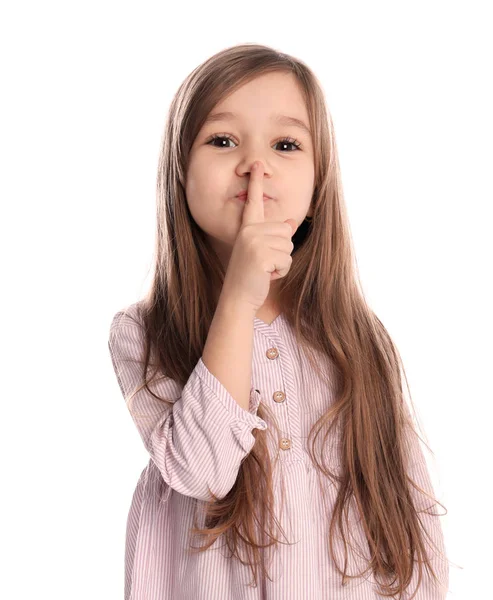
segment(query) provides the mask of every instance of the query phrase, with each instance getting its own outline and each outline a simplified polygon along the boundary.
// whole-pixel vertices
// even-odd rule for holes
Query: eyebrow
[[[303,121],[297,118],[280,114],[275,114],[270,117],[271,119],[279,124],[283,125],[296,127],[301,129],[311,137],[311,131]],[[209,114],[204,123],[204,125],[210,123],[219,121],[236,120],[239,118],[236,114],[228,111]]]

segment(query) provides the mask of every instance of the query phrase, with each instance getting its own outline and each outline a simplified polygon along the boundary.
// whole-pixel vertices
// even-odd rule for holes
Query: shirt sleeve
[[[424,542],[434,571],[439,579],[438,584],[423,565],[422,581],[420,585],[418,597],[433,600],[445,600],[449,586],[449,568],[443,532],[440,520],[440,516],[444,513],[444,509],[434,501],[435,497],[435,492],[420,441],[417,434],[406,427],[407,465],[408,476],[423,491],[417,490],[410,482],[410,491],[421,521],[424,532]],[[418,584],[418,564],[414,563],[414,570],[410,585],[406,592],[413,593]],[[407,419],[411,422],[411,415],[408,407],[403,405]]]
[[[171,378],[159,377],[148,386],[158,396],[172,401],[173,405],[157,400],[145,387],[137,392],[127,405],[147,451],[169,487],[184,495],[206,501],[212,500],[208,488],[219,498],[224,498],[234,485],[241,464],[251,450],[255,442],[252,432],[254,428],[265,430],[268,424],[256,414],[260,400],[260,392],[251,387],[249,411],[244,410],[221,383],[207,368],[201,356],[183,388]],[[121,310],[114,316],[110,326],[108,345],[113,366],[123,397],[127,402],[131,394],[143,383],[144,338],[142,325]]]

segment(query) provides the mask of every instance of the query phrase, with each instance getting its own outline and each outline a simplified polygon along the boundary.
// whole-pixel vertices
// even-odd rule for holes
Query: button
[[[280,442],[280,448],[284,450],[290,449],[291,445],[291,440],[287,438],[282,438]]]
[[[270,360],[277,358],[279,355],[277,348],[273,347],[271,348],[270,348],[266,351],[266,355]]]
[[[280,403],[285,401],[286,396],[284,392],[280,391],[276,391],[273,395],[273,398],[275,402]]]

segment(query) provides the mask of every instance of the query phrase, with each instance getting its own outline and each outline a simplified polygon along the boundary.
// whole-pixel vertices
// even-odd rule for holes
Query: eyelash
[[[290,152],[294,152],[300,150],[302,146],[300,142],[293,138],[286,137],[276,141],[276,144],[283,142],[289,143],[294,145],[296,149]],[[226,139],[233,140],[232,136],[225,134],[214,134],[205,144],[210,144],[214,141],[218,139]],[[287,153],[284,150],[283,153]],[[222,147],[217,147],[220,149]]]

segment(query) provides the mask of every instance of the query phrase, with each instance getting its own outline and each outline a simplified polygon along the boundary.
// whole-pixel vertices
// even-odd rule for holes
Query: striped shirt
[[[343,584],[329,553],[328,539],[330,518],[337,494],[337,484],[317,472],[308,453],[307,438],[313,424],[326,410],[333,398],[327,385],[311,367],[307,357],[300,352],[291,328],[282,312],[270,325],[255,317],[250,407],[247,412],[240,406],[200,358],[184,387],[167,377],[149,385],[155,394],[173,401],[173,406],[160,402],[144,389],[132,398],[131,415],[150,458],[137,483],[127,518],[124,563],[124,600],[368,600],[378,598],[378,586],[371,572]],[[248,586],[254,577],[250,567],[229,556],[221,535],[207,551],[194,553],[189,550],[190,542],[197,546],[202,545],[202,539],[188,535],[195,516],[199,525],[203,526],[200,509],[208,498],[208,486],[218,497],[224,497],[234,486],[241,464],[256,443],[252,429],[267,429],[268,424],[256,414],[260,400],[275,413],[282,437],[275,444],[269,441],[273,459],[278,456],[273,475],[276,512],[282,531],[275,526],[274,533],[281,542],[265,565],[272,580],[260,578],[258,587]],[[144,341],[137,303],[116,313],[111,323],[108,346],[120,389],[125,400],[141,382]],[[427,531],[442,556],[425,539],[434,568],[443,586],[439,590],[425,569],[416,600],[438,600],[446,597],[449,573],[439,516],[419,514]],[[367,567],[368,548],[362,528],[352,506],[348,515],[355,554],[348,545],[349,575],[359,573]],[[435,495],[420,445],[414,444],[410,451],[409,474],[418,485]],[[329,439],[324,448],[325,461],[333,472],[340,467],[334,440]],[[334,541],[337,564],[344,569],[344,544],[337,536]],[[412,582],[402,599],[408,599],[417,586],[417,564]],[[418,506],[431,506],[419,494]],[[320,356],[330,378],[330,363]],[[285,495],[283,511],[279,504],[282,488]],[[436,506],[429,512],[440,512]]]

